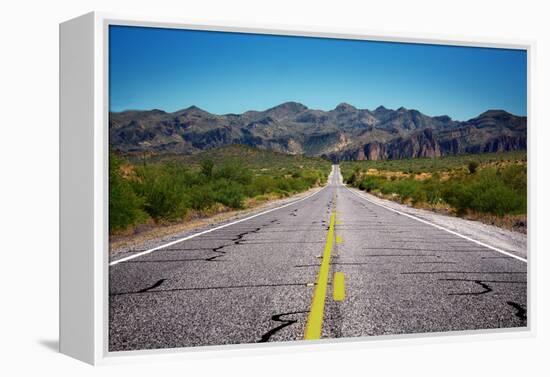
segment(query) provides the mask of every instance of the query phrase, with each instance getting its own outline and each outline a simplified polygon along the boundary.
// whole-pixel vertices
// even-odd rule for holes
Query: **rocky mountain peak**
[[[451,117],[450,117],[446,115],[441,115],[443,116],[435,116],[434,119],[444,123],[448,123],[452,121]]]
[[[343,102],[336,106],[336,107],[334,110],[341,113],[346,112],[356,112],[358,109],[355,107],[347,103]]]
[[[372,112],[376,115],[380,116],[384,116],[384,115],[392,112],[393,110],[387,108],[383,106],[379,106]]]
[[[265,111],[268,112],[279,112],[294,113],[298,113],[304,111],[308,109],[305,105],[302,104],[297,102],[289,101],[276,106]]]
[[[178,111],[175,113],[179,115],[184,114],[209,114],[208,112],[198,107],[198,106],[193,105],[189,107]]]
[[[504,110],[498,109],[490,109],[477,116],[480,117],[508,117],[513,116],[513,115]]]

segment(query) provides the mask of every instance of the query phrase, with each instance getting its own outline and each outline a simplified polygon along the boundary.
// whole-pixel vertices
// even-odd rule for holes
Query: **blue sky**
[[[448,115],[457,120],[468,120],[489,109],[503,109],[518,115],[526,115],[527,99],[527,56],[524,50],[496,49],[296,37],[119,26],[110,26],[110,111],[120,111],[130,109],[160,109],[171,112],[195,105],[215,114],[240,113],[249,110],[263,110],[287,101],[297,101],[313,109],[331,110],[343,101],[360,108],[374,109],[380,105],[390,108],[404,107],[418,110],[428,115]]]

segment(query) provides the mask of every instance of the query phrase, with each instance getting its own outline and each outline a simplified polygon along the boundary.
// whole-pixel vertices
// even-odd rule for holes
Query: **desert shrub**
[[[239,164],[235,161],[225,163],[218,169],[217,169],[213,175],[216,179],[222,178],[228,181],[234,181],[239,183],[243,185],[249,184],[252,180],[252,175],[250,170]]]
[[[189,207],[195,210],[204,210],[209,208],[213,206],[216,202],[215,197],[215,192],[211,184],[206,184],[201,186],[196,186],[191,189],[189,193],[188,199],[188,203]]]
[[[300,177],[304,180],[307,187],[311,187],[317,184],[321,181],[321,176],[318,172],[311,170],[305,170],[300,172]]]
[[[201,174],[208,178],[211,178],[213,173],[214,162],[210,159],[203,159],[200,163],[200,170]]]
[[[442,191],[442,197],[444,201],[450,205],[455,208],[458,214],[464,214],[469,207],[472,201],[472,197],[471,193],[463,183],[459,182],[448,182],[445,186]]]
[[[386,194],[397,194],[402,202],[408,199],[412,199],[413,203],[418,203],[425,200],[425,195],[422,191],[420,187],[421,184],[413,179],[401,179],[403,180],[389,181],[384,181],[381,191]]]
[[[186,213],[188,200],[187,189],[185,182],[185,172],[171,166],[167,167],[148,165],[136,169],[137,178],[133,183],[135,191],[145,200],[144,207],[145,211],[153,218],[157,220],[174,220],[181,219]]]
[[[291,189],[291,187],[288,180],[283,177],[277,177],[276,182],[276,191],[278,191],[284,194],[286,194],[290,193]]]
[[[359,183],[358,181],[361,173],[361,169],[357,166],[351,173],[345,174],[348,172],[343,172],[343,174],[344,182],[348,184],[353,186],[357,186]]]
[[[416,190],[418,189],[417,185],[415,181],[410,179],[405,179],[403,180],[395,181],[392,186],[395,193],[397,193],[401,198],[405,199],[410,198],[414,195]]]
[[[244,190],[242,185],[234,181],[230,181],[225,179],[219,179],[213,186],[213,192],[214,190],[213,198],[216,202],[220,203],[228,207],[237,209],[242,208],[245,197]]]
[[[132,187],[128,181],[122,177],[120,170],[121,160],[112,152],[109,159],[109,228],[110,232],[123,230],[130,226],[145,222],[147,219],[147,214],[142,210],[143,200],[134,192]]]
[[[247,187],[247,195],[253,197],[251,196],[263,195],[273,190],[275,186],[275,181],[273,177],[269,176],[265,176],[257,176],[253,178],[251,183]]]
[[[450,182],[443,192],[443,199],[457,210],[460,215],[467,210],[471,210],[483,213],[488,213],[500,216],[507,214],[520,213],[525,212],[526,208],[526,193],[521,192],[521,190],[515,190],[513,185],[507,184],[507,180],[521,187],[521,176],[517,177],[513,174],[515,169],[508,172],[510,176],[504,179],[504,175],[498,172],[494,169],[489,168],[480,171],[470,178],[455,182]]]
[[[479,212],[492,214],[502,216],[508,213],[516,213],[522,208],[521,198],[518,197],[515,192],[502,184],[490,185],[492,186],[475,185],[471,188],[473,199],[471,205],[472,209]]]
[[[423,184],[419,184],[414,186],[414,190],[411,193],[409,197],[414,205],[420,204],[421,203],[425,203],[428,201],[427,196],[427,192],[424,187],[420,187],[424,185]]]
[[[471,183],[469,187],[472,198],[470,208],[479,212],[489,213],[501,216],[508,213],[516,213],[522,211],[525,197],[519,192],[515,191],[512,186],[507,184],[502,174],[493,169],[485,169],[476,174],[475,178]],[[513,183],[516,177],[510,177]]]
[[[470,161],[468,164],[468,170],[470,174],[475,174],[479,166],[479,163],[476,161]]]
[[[518,193],[527,196],[527,167],[524,165],[510,165],[500,170],[501,177],[504,183],[509,187]]]
[[[359,189],[365,191],[370,192],[376,189],[380,189],[383,183],[383,179],[382,179],[378,177],[370,176],[365,176],[361,181],[358,186]]]
[[[439,176],[434,174],[432,178],[423,182],[423,188],[425,192],[426,202],[433,205],[439,203],[442,199],[442,192],[443,184],[439,181]]]
[[[299,192],[307,190],[311,185],[308,182],[305,178],[300,177],[300,178],[289,179],[289,183],[291,188],[291,192],[296,193],[294,192]]]

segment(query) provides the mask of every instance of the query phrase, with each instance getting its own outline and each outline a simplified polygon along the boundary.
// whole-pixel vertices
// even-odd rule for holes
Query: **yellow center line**
[[[342,272],[335,272],[333,276],[333,299],[336,301],[343,301],[345,298],[345,282],[344,273]]]
[[[337,235],[336,238],[336,242],[337,244],[341,244],[343,241],[343,239],[341,235]]]
[[[329,229],[318,276],[310,310],[307,321],[305,330],[304,339],[308,340],[319,339],[321,338],[324,314],[324,310],[329,274],[331,254],[334,236],[335,213],[331,213]]]

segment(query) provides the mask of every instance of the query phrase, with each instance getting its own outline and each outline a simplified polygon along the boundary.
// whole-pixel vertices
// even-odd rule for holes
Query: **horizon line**
[[[264,112],[275,108],[285,104],[296,104],[304,106],[308,110],[321,111],[328,112],[336,110],[340,105],[348,105],[360,111],[366,110],[372,113],[373,112],[380,108],[392,111],[398,111],[402,109],[409,111],[417,111],[424,115],[428,116],[432,118],[446,116],[454,121],[463,122],[473,119],[488,111],[503,111],[515,116],[527,118],[527,114],[524,115],[516,114],[505,109],[490,108],[471,118],[463,120],[455,119],[446,114],[432,115],[427,114],[416,108],[409,108],[402,106],[396,109],[389,108],[382,105],[377,106],[375,109],[361,108],[346,102],[340,102],[333,108],[327,110],[318,108],[311,108],[301,102],[295,101],[286,101],[262,110],[250,109],[240,113],[233,112],[223,113],[215,113],[196,105],[192,105],[172,111],[168,111],[160,108],[138,109],[133,109],[131,108],[117,111],[109,110],[109,113],[120,113],[136,111],[144,112],[161,111],[168,114],[172,114],[194,108],[217,116],[238,115],[242,115],[248,112]]]

